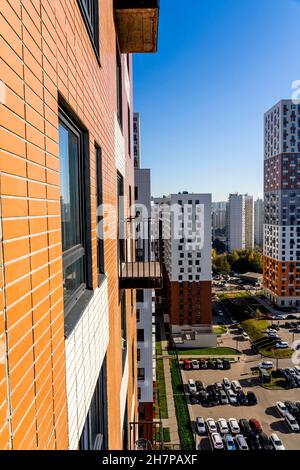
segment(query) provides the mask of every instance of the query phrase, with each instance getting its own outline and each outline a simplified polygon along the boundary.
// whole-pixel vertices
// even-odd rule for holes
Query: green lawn
[[[173,391],[175,406],[178,428],[179,436],[182,450],[186,450],[186,451],[194,449],[194,442],[192,430],[186,401],[183,391],[183,386],[180,372],[177,360],[172,359],[170,362],[171,376]]]
[[[167,443],[171,441],[170,434],[170,430],[167,426],[167,428],[163,428],[163,439],[164,443]],[[160,429],[157,433],[156,438],[157,441],[160,442]]]
[[[225,326],[219,325],[217,325],[213,327],[214,333],[218,336],[220,336],[226,333],[227,332],[227,328]]]
[[[157,359],[156,362],[156,388],[157,396],[159,411],[159,415],[160,419],[168,418],[168,411],[166,393],[165,381],[163,363],[163,359]]]
[[[161,356],[162,354],[162,345],[161,341],[156,341],[156,354],[157,356]]]
[[[259,352],[263,355],[267,357],[274,358],[289,358],[293,355],[293,350],[289,349],[281,350],[274,347],[276,342],[276,341],[270,339],[266,336],[265,332],[267,328],[270,324],[270,322],[261,318],[254,319],[250,319],[242,321],[241,325],[249,335],[255,345],[259,348]]]
[[[237,350],[232,348],[226,347],[218,347],[214,348],[210,348],[192,349],[181,349],[183,350],[177,349],[177,354],[180,355],[196,356],[200,355],[207,356],[213,356],[211,355],[220,356],[237,355],[242,354]]]

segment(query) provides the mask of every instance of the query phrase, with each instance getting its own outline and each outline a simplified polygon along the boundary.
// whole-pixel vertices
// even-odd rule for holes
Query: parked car
[[[206,434],[206,431],[205,422],[203,418],[204,417],[196,417],[196,425],[197,433],[200,435]]]
[[[250,339],[249,335],[245,332],[243,332],[242,335],[245,340],[250,340]]]
[[[239,450],[245,451],[249,450],[249,448],[247,442],[245,438],[242,434],[238,434],[237,436],[236,434],[236,440],[238,447]]]
[[[274,366],[272,361],[261,361],[263,362],[259,363],[259,368],[268,369],[272,369]]]
[[[223,369],[226,370],[230,370],[231,368],[231,364],[229,360],[225,359],[223,361]]]
[[[239,421],[239,425],[242,433],[246,436],[252,433],[252,429],[250,425],[248,420],[246,419],[240,419]]]
[[[183,366],[185,370],[191,370],[191,362],[188,360],[184,360]]]
[[[296,373],[296,374],[300,376],[300,367],[299,366],[295,366],[294,369]]]
[[[217,393],[221,391],[222,389],[223,391],[223,388],[222,383],[218,382],[217,381],[214,385],[214,387]]]
[[[247,397],[243,391],[244,390],[238,390],[236,396],[237,394],[237,400],[240,405],[248,405],[248,401]]]
[[[221,434],[225,434],[229,433],[229,429],[226,421],[224,418],[220,418],[218,421],[218,425],[220,433]]]
[[[261,433],[262,432],[263,432],[260,422],[256,419],[251,419],[250,418],[249,423],[253,431],[257,434]]]
[[[261,432],[258,437],[262,448],[264,450],[272,450],[274,449],[272,443],[272,442],[269,437],[268,437],[266,433],[262,432]]]
[[[248,441],[252,450],[259,450],[261,449],[261,445],[259,440],[256,434],[252,431],[248,436]]]
[[[233,438],[231,434],[226,434],[224,437],[224,441],[226,449],[229,450],[237,450],[237,447]]]
[[[221,359],[217,359],[216,362],[216,368],[220,370],[224,369],[223,368],[223,361]]]
[[[296,404],[290,401],[285,401],[285,403],[284,403],[288,411],[288,413],[294,416],[298,413],[298,408]]]
[[[188,382],[188,388],[191,395],[192,393],[192,395],[197,393],[197,390],[195,382],[193,379],[189,379]]]
[[[207,418],[206,420],[206,424],[208,432],[211,433],[217,432],[217,427],[214,419],[212,418]]]
[[[210,369],[214,369],[214,361],[212,360],[208,360],[207,363],[207,368]]]
[[[289,347],[288,343],[284,341],[279,341],[281,342],[276,343],[275,347],[278,349],[287,349]]]
[[[205,388],[205,387],[202,381],[198,380],[195,382],[196,386],[198,392],[199,390],[199,392],[206,389]]]
[[[219,398],[222,405],[227,405],[229,403],[228,398],[225,391],[223,390],[222,389],[219,393]]]
[[[294,417],[294,416],[289,413],[286,415],[285,416],[285,420],[289,428],[292,432],[299,432],[300,428],[299,429],[299,425]]]
[[[204,390],[202,390],[201,392],[200,390],[198,397],[199,403],[204,404],[206,404],[208,401],[208,397],[209,397],[208,393]]]
[[[225,390],[231,389],[231,381],[226,377],[224,377],[223,380],[223,386]]]
[[[216,450],[223,450],[224,448],[224,446],[222,438],[219,433],[215,432],[214,431],[211,435],[211,440],[213,449]]]
[[[236,419],[234,418],[229,418],[228,423],[230,429],[232,434],[239,434],[240,432],[240,428]]]
[[[203,359],[202,358],[199,362],[199,365],[200,369],[207,369],[208,367],[207,361]]]
[[[227,396],[230,404],[233,405],[237,405],[238,403],[237,397],[236,393],[232,390],[227,390]]]
[[[238,392],[236,391],[242,390],[242,388],[239,382],[240,381],[234,380],[232,382],[232,390],[233,388],[234,392]]]
[[[257,403],[257,398],[254,392],[250,391],[248,391],[247,394],[247,400],[249,405],[256,405]]]
[[[292,314],[290,314],[285,317],[287,320],[297,320],[298,318],[298,317]]]
[[[199,400],[199,398],[195,395],[191,395],[190,398],[190,402],[192,405],[197,404],[198,404]]]
[[[192,360],[191,363],[192,369],[197,370],[201,369],[200,368],[199,362],[196,360]]]
[[[276,407],[280,415],[283,417],[287,414],[289,413],[288,409],[284,403],[280,401],[276,402]]]
[[[287,373],[290,375],[294,377],[297,375],[295,371],[292,367],[288,367],[290,368],[286,368]]]
[[[285,448],[282,442],[279,438],[277,434],[276,433],[272,433],[270,437],[270,439],[275,450],[285,450]]]

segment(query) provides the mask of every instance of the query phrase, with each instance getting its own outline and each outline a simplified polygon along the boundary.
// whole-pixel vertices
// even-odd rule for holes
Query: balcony
[[[138,218],[131,218],[126,220],[120,225],[119,236],[124,240],[120,242],[119,252],[121,253],[120,270],[120,288],[125,289],[162,289],[162,228],[161,221],[157,222],[150,219],[142,220]]]
[[[120,51],[123,53],[153,53],[157,51],[158,34],[159,0],[114,0],[114,8],[115,22],[119,41]]]

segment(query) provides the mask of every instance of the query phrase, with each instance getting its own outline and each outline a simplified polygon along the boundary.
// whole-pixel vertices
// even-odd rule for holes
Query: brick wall
[[[116,71],[116,39],[113,18],[112,0],[101,0],[99,18],[100,40],[100,65],[96,57],[76,0],[0,0],[0,78],[6,85],[6,104],[0,108],[1,178],[2,241],[4,264],[5,330],[0,316],[0,339],[5,331],[8,343],[8,385],[11,407],[11,435],[9,440],[4,416],[6,393],[6,368],[0,364],[0,414],[0,447],[11,446],[16,449],[25,448],[53,448],[62,449],[68,446],[62,274],[62,262],[59,175],[58,122],[58,95],[61,95],[89,132],[90,152],[93,285],[97,285],[95,166],[94,151],[95,142],[101,147],[103,158],[103,202],[117,205],[117,177],[115,157]],[[119,302],[116,241],[105,241],[105,268],[108,278],[109,329],[110,340],[107,353],[109,422],[109,448],[121,448],[120,427],[115,425],[120,419],[116,391],[121,387],[121,316]],[[128,338],[130,343],[135,334],[135,312],[131,313],[130,296],[129,292],[127,296]],[[125,191],[129,184],[133,187],[133,167],[131,158],[125,154]],[[127,105],[123,105],[125,140],[127,132]],[[133,395],[132,384],[129,378],[128,397]],[[123,100],[126,104],[127,95],[124,84]],[[123,75],[127,58],[122,57]],[[127,409],[133,408],[130,397]]]

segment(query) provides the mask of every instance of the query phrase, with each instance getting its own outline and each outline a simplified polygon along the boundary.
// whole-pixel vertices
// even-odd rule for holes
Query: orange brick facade
[[[93,288],[97,286],[96,193],[94,144],[101,146],[103,167],[103,202],[117,206],[117,172],[115,160],[115,140],[114,119],[117,107],[116,86],[116,34],[113,16],[113,0],[99,0],[100,64],[94,51],[76,0],[0,0],[0,78],[5,86],[5,102],[0,108],[1,215],[2,223],[0,297],[0,449],[68,449],[68,422],[62,277],[62,263],[58,129],[58,105],[60,96],[87,129],[89,137],[92,243]],[[121,316],[117,258],[117,240],[111,240],[104,243],[105,270],[108,281],[109,327],[109,342],[107,354],[108,431],[109,449],[122,449],[122,433],[120,427],[120,406],[118,398],[122,379]],[[129,290],[126,294],[128,359],[128,415],[133,410],[137,419],[136,386],[137,380],[133,381],[136,365],[136,338],[135,297]],[[134,188],[132,159],[126,150],[124,189],[126,195]],[[127,150],[128,118],[125,85],[123,83],[123,133]],[[128,58],[122,55],[122,68],[124,76]],[[130,109],[132,118],[132,93],[130,88]],[[129,58],[129,78],[133,74]]]

